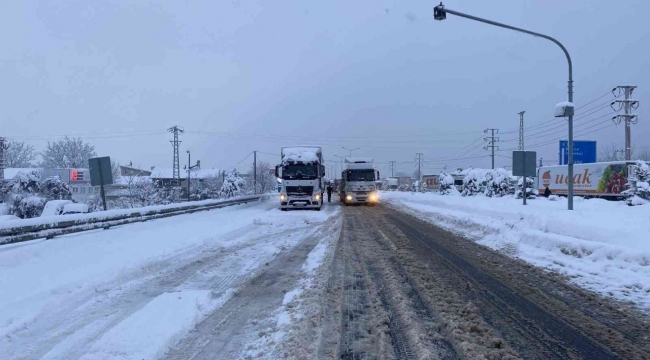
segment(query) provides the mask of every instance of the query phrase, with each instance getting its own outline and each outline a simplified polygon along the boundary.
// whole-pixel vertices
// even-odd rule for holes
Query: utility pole
[[[6,152],[9,147],[9,145],[5,137],[0,137],[0,181],[4,180],[4,173],[6,166]]]
[[[518,150],[520,151],[524,151],[524,115],[525,111],[521,111],[520,113],[519,111],[520,118],[519,137],[519,143]]]
[[[254,175],[254,180],[253,184],[254,186],[253,193],[256,194],[257,188],[257,160],[256,162],[257,154],[257,150],[255,150],[254,153],[253,171]]]
[[[191,170],[191,154],[189,149],[187,150],[188,158],[188,165],[187,172],[188,170],[187,179],[188,182],[187,187],[187,201],[190,202],[190,190]]]
[[[421,180],[421,168],[422,158],[424,154],[422,153],[416,153],[416,160],[418,164],[418,177],[417,182],[418,180],[418,187]]]
[[[173,179],[180,180],[180,171],[179,150],[179,146],[181,142],[178,140],[179,133],[184,133],[184,129],[181,127],[176,125],[166,130],[174,134],[174,140],[169,142],[172,143],[174,155],[173,153]]]
[[[624,111],[624,115],[618,115],[612,118],[617,125],[624,121],[625,125],[625,160],[631,160],[631,124],[635,124],[638,122],[638,118],[636,114],[632,114],[630,110],[636,110],[639,106],[638,100],[630,99],[630,97],[636,86],[632,85],[626,85],[622,86],[617,86],[614,90],[619,90],[619,96],[621,90],[624,91],[624,100],[615,100],[619,105],[619,112],[622,108]]]
[[[543,158],[540,158],[539,163],[539,167],[542,167],[543,165]]]
[[[498,134],[498,129],[495,129],[489,128],[485,130],[484,131],[485,134],[491,133],[491,136],[488,136],[484,137],[484,141],[488,143],[487,144],[484,148],[486,150],[491,149],[491,166],[493,170],[495,166],[495,149],[498,150],[498,146],[495,144],[499,142],[499,138],[494,136],[496,135],[494,134]],[[520,145],[523,146],[523,143]]]
[[[395,163],[397,162],[393,161],[390,161],[389,164],[389,168],[391,172],[391,178],[395,177],[394,176],[394,170],[396,165]]]

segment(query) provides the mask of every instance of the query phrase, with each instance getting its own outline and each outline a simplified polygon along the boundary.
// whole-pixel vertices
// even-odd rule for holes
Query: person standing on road
[[[331,203],[331,197],[333,189],[331,182],[329,184],[328,182],[327,189],[328,203]]]

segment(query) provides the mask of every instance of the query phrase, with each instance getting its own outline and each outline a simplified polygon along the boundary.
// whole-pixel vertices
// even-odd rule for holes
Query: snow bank
[[[232,200],[228,199],[206,200],[187,203],[188,202],[163,205],[148,206],[136,208],[124,209],[119,209],[81,214],[71,214],[58,216],[54,218],[50,217],[38,218],[20,219],[12,221],[3,221],[0,225],[0,230],[24,226],[30,226],[55,223],[63,221],[82,221],[92,219],[97,219],[101,220],[123,215],[131,214],[137,212],[145,213],[147,212],[182,208],[190,206],[211,205]],[[242,198],[256,197],[254,196],[243,196]]]
[[[104,334],[80,360],[102,359],[107,360],[141,360],[158,359],[166,352],[169,346],[181,338],[188,332],[209,313],[224,304],[232,295],[228,293],[217,299],[213,299],[210,290],[196,290],[169,293],[165,293],[155,298],[143,308],[130,316]]]
[[[510,197],[498,198],[476,197],[452,197],[433,194],[408,194],[392,192],[383,194],[384,201],[431,222],[464,235],[482,244],[520,258],[530,263],[568,275],[574,283],[604,295],[636,303],[643,308],[650,309],[650,229],[650,206],[629,207],[623,202],[614,202],[598,199],[587,200],[576,198],[575,211],[568,211],[566,198],[540,199],[529,201],[527,206],[522,206],[521,201]]]
[[[232,231],[251,225],[254,218],[267,217],[268,210],[278,208],[276,203],[263,203],[263,206],[241,206],[224,208],[217,211],[201,212],[123,226],[110,229],[61,236],[54,241],[37,240],[27,243],[0,246],[0,324],[0,337],[28,322],[50,306],[59,306],[69,297],[111,286],[116,279],[132,277],[146,270],[146,264],[167,259],[182,251],[189,251],[211,244],[224,246],[240,240],[223,240],[222,236]],[[310,212],[316,219],[320,214]],[[15,221],[2,221],[1,225]]]

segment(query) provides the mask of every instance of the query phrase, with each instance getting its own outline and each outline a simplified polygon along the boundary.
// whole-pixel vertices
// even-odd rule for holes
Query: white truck
[[[574,194],[578,196],[610,198],[613,199],[624,197],[621,193],[626,189],[630,167],[634,166],[634,162],[620,161],[614,161],[612,162],[574,164]],[[537,187],[540,194],[545,194],[547,190],[552,194],[557,195],[566,195],[568,191],[568,165],[558,165],[556,166],[543,166],[538,168],[537,173]]]
[[[290,147],[283,147],[281,151],[282,163],[275,168],[275,174],[277,178],[281,180],[280,195],[280,207],[282,211],[293,209],[313,209],[319,211],[323,205],[324,182],[323,178],[325,173],[325,168],[323,164],[322,148],[319,146],[294,146]]]
[[[396,178],[385,178],[383,181],[382,190],[389,191],[396,191],[398,188],[398,179]]]
[[[345,205],[354,204],[368,204],[373,205],[377,204],[379,198],[375,183],[376,180],[379,179],[379,172],[374,169],[373,158],[345,158],[346,167],[342,172],[342,176],[339,194],[341,200]]]

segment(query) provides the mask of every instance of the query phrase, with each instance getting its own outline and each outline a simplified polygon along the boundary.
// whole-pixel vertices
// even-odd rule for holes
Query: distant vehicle
[[[319,211],[323,203],[323,196],[325,187],[324,180],[325,169],[323,162],[322,149],[318,146],[296,146],[292,147],[283,147],[281,151],[282,163],[275,168],[276,177],[281,179],[282,183],[280,189],[280,207],[282,211],[293,209],[313,209]]]
[[[439,175],[423,175],[422,180],[422,190],[425,191],[429,192],[438,191],[440,190]]]
[[[73,204],[73,201],[69,200],[51,200],[46,203],[43,210],[40,215],[41,217],[62,215],[65,206],[69,204]]]
[[[399,185],[398,184],[398,179],[396,178],[385,178],[384,180],[383,178],[383,183],[382,190],[389,191],[394,191],[398,190]]]
[[[574,164],[574,195],[590,197],[597,197],[617,199],[623,198],[622,192],[626,190],[628,177],[635,163],[626,161],[615,161],[611,162],[590,163],[582,164]],[[556,166],[542,166],[537,169],[537,187],[541,195],[546,192],[547,187],[552,195],[566,195],[568,191],[568,165],[558,165]]]
[[[374,169],[373,158],[345,158],[346,166],[342,173],[342,180],[339,193],[340,199],[345,205],[354,204],[368,204],[372,205],[376,204],[379,200],[375,182],[379,177],[379,172]]]
[[[62,215],[73,214],[86,213],[90,213],[88,205],[80,203],[71,203],[70,204],[66,204],[63,208]]]

